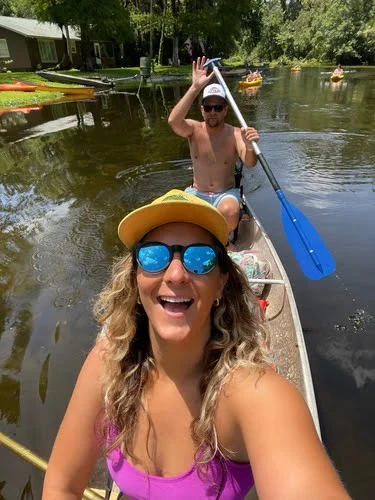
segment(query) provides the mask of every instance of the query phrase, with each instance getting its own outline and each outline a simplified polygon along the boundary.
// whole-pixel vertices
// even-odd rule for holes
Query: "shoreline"
[[[0,112],[14,111],[18,108],[49,104],[53,102],[60,102],[72,100],[62,94],[58,92],[51,92],[46,97],[46,93],[38,91],[32,92],[8,91],[0,91]],[[77,76],[85,78],[97,78],[106,79],[116,82],[116,79],[127,78],[119,82],[112,90],[118,88],[119,91],[131,88],[138,86],[141,80],[140,67],[128,67],[126,68],[109,68],[88,72],[76,70],[63,71],[59,72],[64,75],[68,75]],[[178,82],[185,83],[191,81],[191,65],[174,68],[168,66],[156,67],[150,77],[144,79],[142,86],[149,86],[155,84],[160,84]],[[42,83],[49,85],[66,87],[72,85],[51,82],[33,72],[11,72],[9,73],[0,73],[0,83],[11,83],[15,80],[25,81],[31,83]],[[244,65],[228,65],[227,70],[224,69],[224,74],[229,77],[237,77],[242,76],[246,73],[246,69]],[[335,67],[335,65],[322,63],[318,64],[305,64],[301,63],[301,68],[315,67],[319,66],[330,67]],[[375,66],[354,65],[346,67],[357,69],[371,69]],[[288,65],[279,65],[270,63],[269,68],[273,70],[278,67],[288,67]],[[82,95],[81,99],[85,99]]]

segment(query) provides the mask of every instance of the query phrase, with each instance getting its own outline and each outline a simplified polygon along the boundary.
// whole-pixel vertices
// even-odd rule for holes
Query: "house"
[[[36,21],[38,20],[4,16],[0,16],[0,68],[5,61],[11,61],[6,64],[6,68],[15,71],[32,71],[53,66],[60,62],[64,53],[64,43],[60,29],[57,24]],[[92,41],[92,51],[93,65],[97,67],[110,66],[115,66],[114,48],[112,42],[102,41]],[[72,56],[74,66],[79,67],[82,61],[80,54],[80,33],[70,26],[69,32]]]

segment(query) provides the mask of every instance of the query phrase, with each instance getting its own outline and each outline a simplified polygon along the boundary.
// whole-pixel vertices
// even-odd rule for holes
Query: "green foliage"
[[[130,38],[129,33],[131,32],[129,11],[123,5],[122,0],[107,0],[104,2],[101,0],[32,0],[33,7],[39,19],[56,23],[60,25],[70,25],[80,27],[86,27],[91,34],[92,38],[101,39],[115,39],[124,42]]]
[[[0,15],[6,16],[26,18],[35,18],[35,14],[33,10],[33,7],[29,0],[1,0],[0,5]]]
[[[257,20],[259,24],[258,28],[259,34],[259,40],[254,49],[251,53],[250,58],[252,61],[273,60],[279,58],[283,53],[282,44],[283,40],[280,36],[284,21],[284,14],[280,2],[277,0],[271,0],[268,2],[261,2],[261,10],[256,11]]]
[[[262,7],[253,16],[253,26],[243,26],[241,45],[242,50],[252,51],[251,58],[259,60],[263,59],[276,60],[283,62],[295,59],[304,59],[347,63],[352,62],[373,62],[375,55],[374,46],[375,14],[375,0],[332,0],[328,2],[324,0],[292,0],[288,2],[275,0],[258,0],[257,5]],[[260,34],[258,39],[254,34],[254,24]]]
[[[133,52],[133,62],[149,51],[151,35],[154,54],[165,52],[164,61],[172,57],[172,39],[182,61],[187,53],[183,43],[188,37],[192,41],[194,57],[201,53],[201,42],[203,42],[207,55],[226,57],[237,54],[239,58],[261,61],[266,60],[290,61],[295,60],[315,60],[347,63],[352,62],[372,63],[375,59],[375,0],[282,0],[173,0],[2,0],[0,7],[0,14],[33,17],[54,22],[60,25],[67,24],[82,28],[85,38],[111,40],[126,44],[126,53]]]

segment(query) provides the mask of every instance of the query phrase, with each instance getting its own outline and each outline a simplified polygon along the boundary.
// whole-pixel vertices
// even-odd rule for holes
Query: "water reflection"
[[[49,353],[46,358],[41,368],[39,383],[39,397],[43,404],[45,403],[48,386],[48,375],[49,363],[51,354]]]
[[[8,424],[18,424],[20,421],[20,381],[6,375],[2,375],[0,379],[0,416],[1,420]]]
[[[20,500],[34,500],[35,497],[34,496],[31,484],[31,477],[29,477],[29,478],[21,493],[20,498]]]

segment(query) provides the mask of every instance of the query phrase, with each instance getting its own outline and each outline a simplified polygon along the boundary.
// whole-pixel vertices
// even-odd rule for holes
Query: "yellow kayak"
[[[262,81],[262,78],[258,78],[251,81],[240,81],[239,84],[240,88],[256,87],[257,86],[261,85]]]
[[[62,93],[66,95],[77,95],[82,96],[93,97],[95,88],[91,87],[73,87],[55,86],[47,85],[43,83],[27,84],[23,82],[19,81],[15,81],[12,85],[7,84],[7,87],[13,87],[6,90],[31,91],[57,92]]]
[[[330,77],[331,82],[337,82],[341,81],[344,77],[344,74],[343,73],[339,75],[334,75],[333,73]]]
[[[292,67],[291,70],[293,72],[297,72],[301,71],[301,67]]]

